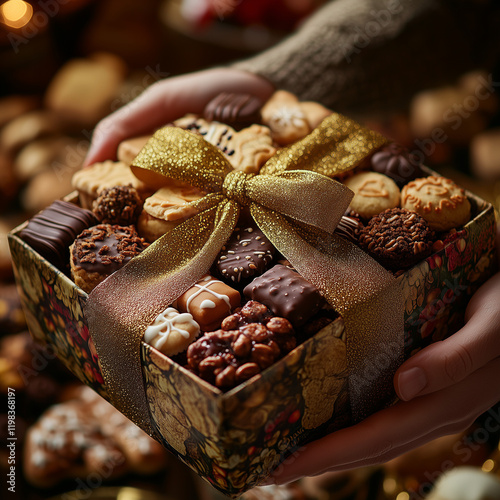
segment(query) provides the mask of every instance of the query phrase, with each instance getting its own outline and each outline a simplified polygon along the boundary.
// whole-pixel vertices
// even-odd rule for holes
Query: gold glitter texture
[[[148,404],[144,390],[140,360],[140,344],[145,329],[160,312],[206,273],[236,226],[241,205],[249,205],[256,222],[273,243],[303,275],[324,292],[327,298],[345,317],[348,333],[365,341],[367,336],[384,335],[384,325],[396,325],[393,329],[401,333],[399,321],[391,322],[392,315],[403,316],[397,300],[383,302],[389,308],[375,311],[370,305],[374,296],[390,288],[390,280],[375,267],[374,261],[350,244],[330,235],[350,202],[353,193],[339,183],[320,174],[333,175],[351,168],[386,140],[337,114],[330,119],[326,119],[305,139],[282,150],[268,161],[259,175],[234,172],[221,152],[199,136],[175,127],[166,127],[156,132],[134,161],[134,173],[147,184],[159,187],[168,178],[187,183],[209,192],[205,197],[195,202],[199,212],[159,239],[122,269],[112,275],[92,291],[88,299],[85,313],[98,354],[105,382],[113,404],[139,426],[151,433]],[[361,351],[360,342],[350,342],[351,351]]]

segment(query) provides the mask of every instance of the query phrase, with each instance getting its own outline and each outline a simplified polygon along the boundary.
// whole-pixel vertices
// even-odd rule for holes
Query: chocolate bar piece
[[[56,200],[48,207],[32,218],[21,232],[20,237],[36,251],[59,269],[66,270],[69,262],[69,247],[80,233],[85,229],[98,223],[97,219],[92,212],[65,201]]]
[[[229,283],[243,283],[248,282],[250,278],[263,274],[268,268],[274,257],[275,249],[261,230],[254,224],[236,228],[229,240],[223,247],[216,261],[217,274],[225,281]]]
[[[283,265],[276,265],[264,274],[256,278],[248,285],[243,290],[245,297],[265,304],[275,315],[286,318],[296,327],[303,325],[322,308],[326,301],[317,288],[293,270]]]

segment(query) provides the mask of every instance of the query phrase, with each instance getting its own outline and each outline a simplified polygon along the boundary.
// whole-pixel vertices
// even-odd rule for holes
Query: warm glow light
[[[0,14],[2,22],[9,27],[18,29],[23,27],[31,20],[33,13],[33,9],[31,5],[24,1],[20,0],[9,0],[0,6]]]
[[[487,459],[482,466],[482,470],[485,472],[490,472],[494,470],[496,465],[495,461],[491,459]]]
[[[408,493],[406,492],[402,492],[397,495],[396,500],[409,500],[410,497]]]

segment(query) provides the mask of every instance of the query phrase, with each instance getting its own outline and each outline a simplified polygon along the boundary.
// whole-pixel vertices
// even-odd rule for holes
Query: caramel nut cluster
[[[187,353],[188,368],[205,380],[224,390],[229,389],[258,374],[294,348],[296,344],[295,334],[291,324],[287,319],[273,316],[266,306],[255,301],[250,301],[241,308],[237,309],[235,313],[225,318],[219,330],[208,333],[189,346]]]

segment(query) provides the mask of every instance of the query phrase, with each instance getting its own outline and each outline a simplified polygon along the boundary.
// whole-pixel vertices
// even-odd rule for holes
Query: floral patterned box
[[[154,437],[219,490],[234,498],[262,480],[285,458],[307,442],[354,422],[351,407],[352,388],[349,383],[343,318],[339,318],[259,375],[225,394],[215,389],[143,342],[141,349],[143,377]],[[453,332],[461,323],[466,304],[471,295],[495,269],[495,218],[492,206],[468,193],[475,208],[475,216],[444,248],[398,277],[405,303],[405,326],[404,353],[407,358],[426,345]],[[108,399],[98,358],[83,311],[88,296],[67,277],[38,254],[18,237],[21,226],[9,235],[15,273],[31,335],[38,341],[50,344],[63,362],[77,377]],[[383,364],[385,353],[367,362]]]

